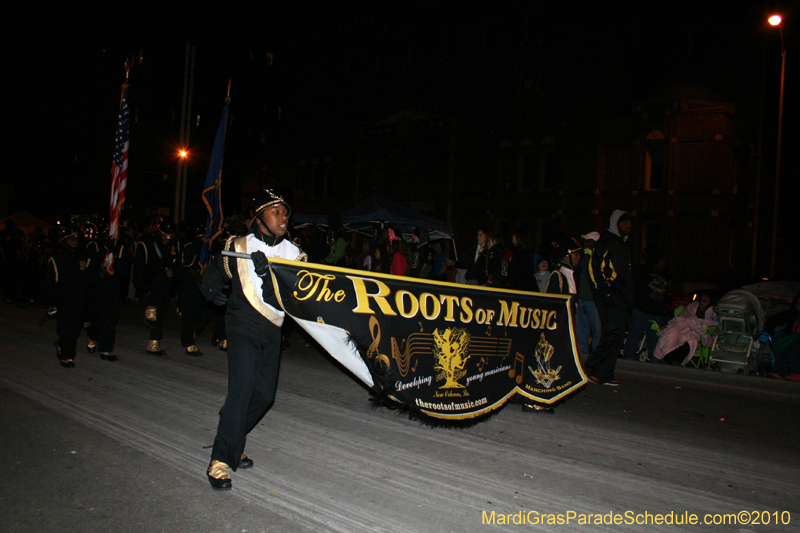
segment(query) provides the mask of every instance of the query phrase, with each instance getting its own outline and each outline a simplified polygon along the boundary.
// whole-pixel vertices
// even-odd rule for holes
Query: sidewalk
[[[711,386],[722,388],[776,396],[800,399],[800,383],[752,375],[744,375],[713,370],[675,365],[660,364],[620,358],[617,362],[616,371],[617,378],[621,379],[623,387],[625,376],[648,376],[667,381],[679,382],[684,385],[701,385],[705,387]],[[582,356],[581,360],[585,362],[586,357]]]

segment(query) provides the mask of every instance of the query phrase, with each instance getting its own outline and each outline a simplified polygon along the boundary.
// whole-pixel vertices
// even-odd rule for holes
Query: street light
[[[774,198],[773,219],[772,245],[770,271],[770,278],[774,278],[775,274],[775,265],[777,241],[778,221],[779,196],[780,174],[781,152],[782,120],[783,111],[786,53],[782,31],[782,19],[780,15],[773,15],[768,18],[768,22],[773,26],[777,26],[780,32],[781,44],[781,54],[782,58],[781,67],[778,126],[777,141],[776,170]]]
[[[185,147],[178,150],[178,157],[177,172],[175,191],[175,201],[173,213],[173,217],[176,223],[184,219],[182,195],[185,195],[185,191],[184,186],[182,186],[186,179],[186,170],[185,165],[188,155],[188,151]]]

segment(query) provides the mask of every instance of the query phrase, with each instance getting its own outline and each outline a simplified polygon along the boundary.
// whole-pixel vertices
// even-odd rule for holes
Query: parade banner
[[[572,325],[573,319],[568,296],[524,292],[432,281],[270,258],[271,275],[281,307],[332,356],[372,389],[411,411],[439,419],[466,420],[484,416],[500,408],[517,394],[534,403],[553,404],[574,392],[587,381],[579,360]]]

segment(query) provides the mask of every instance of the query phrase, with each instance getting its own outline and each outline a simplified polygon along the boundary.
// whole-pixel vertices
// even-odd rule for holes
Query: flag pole
[[[231,79],[229,77],[222,114],[214,143],[211,159],[202,195],[202,199],[207,211],[207,220],[206,231],[198,259],[202,270],[210,259],[210,248],[213,242],[222,232],[222,225],[221,184],[225,139],[227,131],[228,117],[228,109],[230,102]]]

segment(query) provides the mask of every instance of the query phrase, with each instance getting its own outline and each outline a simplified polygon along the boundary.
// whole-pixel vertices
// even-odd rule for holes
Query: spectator
[[[658,333],[659,338],[653,356],[659,360],[663,360],[670,365],[675,361],[681,361],[681,365],[687,364],[692,358],[698,346],[702,342],[707,348],[713,341],[712,335],[704,335],[707,328],[718,324],[712,303],[711,296],[706,293],[702,293],[698,300],[692,302],[677,316],[668,322],[667,326]]]
[[[358,270],[375,271],[379,271],[379,261],[376,256],[378,253],[378,241],[373,238],[369,238],[364,241],[362,247],[363,249],[362,254],[358,262]]]
[[[590,352],[589,341],[591,337],[591,351],[595,350],[600,340],[601,334],[601,323],[590,285],[589,272],[589,262],[596,244],[600,237],[599,232],[591,232],[581,236],[584,241],[584,248],[580,263],[580,273],[579,278],[575,330],[580,354],[587,356]]]
[[[480,284],[476,275],[482,268],[481,266],[476,267],[477,264],[485,262],[488,251],[486,244],[486,234],[483,229],[478,229],[476,236],[476,246],[471,255],[470,256],[470,260],[465,277],[467,284]]]
[[[537,270],[534,276],[536,281],[538,292],[542,293],[546,292],[547,285],[550,277],[549,264],[548,260],[541,258],[537,265]]]
[[[489,287],[494,287],[503,288],[507,286],[508,280],[508,267],[509,263],[507,253],[500,236],[493,233],[486,234],[486,246],[488,250],[486,257],[486,263],[485,278],[480,278],[486,280],[480,285],[485,285]]]
[[[408,261],[402,251],[402,246],[399,239],[393,239],[389,245],[389,250],[391,257],[391,274],[401,276],[407,275],[409,265]]]
[[[512,235],[512,244],[515,248],[515,252],[509,266],[509,273],[510,287],[513,289],[533,292],[537,291],[537,285],[535,276],[537,263],[540,258],[531,248],[530,239],[530,235],[526,230],[518,229]]]
[[[324,259],[325,263],[331,265],[345,267],[349,265],[350,259],[347,254],[347,242],[345,238],[345,230],[341,218],[338,214],[333,214],[328,217],[329,231],[329,240],[330,252]]]
[[[448,276],[447,271],[448,266],[452,266],[454,262],[448,260],[442,248],[441,241],[433,241],[431,245],[434,255],[434,262],[432,274],[432,279],[440,281],[447,281]]]
[[[665,276],[666,268],[666,259],[660,251],[655,250],[649,253],[646,262],[638,267],[634,273],[634,308],[629,318],[629,332],[624,351],[624,358],[632,361],[636,356],[638,346],[642,337],[646,335],[648,349],[651,353],[651,361],[658,362],[652,355],[658,342],[658,333],[650,326],[653,321],[661,328],[666,322],[667,309],[665,302],[669,282]]]
[[[429,241],[429,231],[424,228],[416,228],[413,233],[412,238],[414,245],[412,251],[409,276],[424,279],[429,279],[431,275],[435,261],[434,253]]]
[[[800,292],[794,298],[789,309],[776,315],[767,323],[767,331],[773,336],[771,347],[775,356],[774,371],[768,376],[779,379],[786,379],[794,381],[800,381]]]

